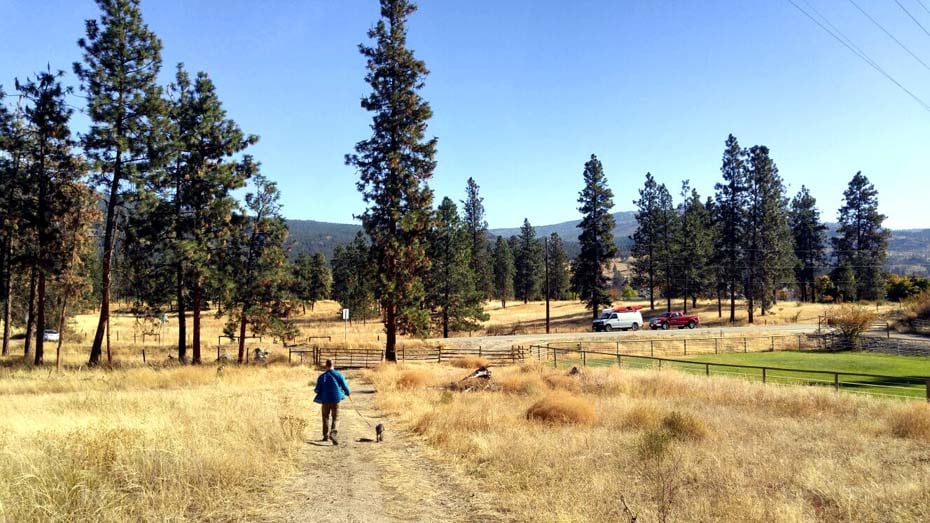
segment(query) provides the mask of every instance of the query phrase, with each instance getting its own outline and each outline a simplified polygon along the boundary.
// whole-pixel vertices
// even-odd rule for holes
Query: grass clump
[[[433,385],[434,381],[432,373],[427,369],[412,368],[400,372],[396,382],[397,387],[403,389],[411,389],[424,388]]]
[[[526,419],[558,424],[575,424],[590,425],[597,421],[597,416],[593,404],[581,397],[564,392],[558,391],[549,394],[532,405],[526,412]]]
[[[673,411],[662,419],[661,425],[663,430],[667,432],[672,438],[679,440],[698,441],[703,440],[707,433],[707,429],[702,421],[692,415],[675,411]]]
[[[459,368],[471,369],[475,369],[488,366],[489,360],[485,358],[471,355],[454,359],[450,362],[452,366]]]
[[[920,440],[930,442],[930,405],[922,404],[914,404],[907,408],[896,411],[890,416],[891,431],[896,437]]]

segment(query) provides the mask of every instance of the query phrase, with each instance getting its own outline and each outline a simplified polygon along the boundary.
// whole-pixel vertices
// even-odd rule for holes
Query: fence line
[[[577,365],[586,366],[627,365],[645,362],[641,367],[672,368],[686,372],[698,372],[710,377],[714,372],[753,379],[761,378],[762,383],[794,382],[810,384],[829,384],[835,389],[864,394],[910,399],[923,397],[930,403],[930,376],[907,377],[829,370],[818,370],[695,361],[607,351],[566,349],[545,345],[531,345],[527,354],[534,355],[541,361],[551,361],[553,367]]]

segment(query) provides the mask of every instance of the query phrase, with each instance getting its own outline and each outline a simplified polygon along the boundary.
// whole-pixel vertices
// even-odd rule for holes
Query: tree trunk
[[[735,286],[731,281],[730,290],[730,314],[729,323],[735,323]]]
[[[386,335],[385,357],[386,361],[395,362],[397,361],[396,352],[396,304],[392,303],[385,303],[386,319],[385,323]]]
[[[718,314],[718,318],[722,318],[722,293],[720,288],[718,286],[717,291],[717,302]]]
[[[59,310],[58,327],[59,337],[56,348],[56,369],[60,371],[61,369],[61,350],[64,338],[65,320],[65,316],[69,292],[66,292],[62,295],[60,311]]]
[[[198,365],[201,364],[201,349],[200,345],[201,323],[202,284],[199,275],[195,275],[192,284],[192,303],[193,311],[192,364]]]
[[[6,251],[6,258],[4,264],[5,276],[3,293],[4,305],[4,322],[2,348],[2,356],[9,356],[9,346],[11,330],[12,312],[11,300],[12,298],[12,243],[8,241],[5,247]]]
[[[27,310],[26,333],[24,343],[24,356],[27,361],[32,353],[32,338],[34,334],[35,312],[36,289],[37,283],[37,268],[33,265],[31,272],[29,289],[30,289],[27,306]]]
[[[44,335],[46,319],[45,316],[46,286],[46,278],[44,272],[39,270],[37,287],[36,342],[34,364],[38,366],[44,364]]]
[[[100,313],[88,364],[93,367],[99,364],[102,351],[103,337],[106,330],[107,335],[108,359],[110,361],[109,344],[109,323],[111,288],[111,279],[112,257],[115,243],[116,215],[119,185],[121,181],[121,151],[117,147],[114,173],[110,186],[110,194],[108,202],[105,225],[103,255],[101,269],[101,287],[102,291]]]
[[[245,353],[245,338],[247,321],[246,314],[246,309],[244,305],[241,313],[239,334],[238,347],[238,363],[240,364],[244,363]]]
[[[187,363],[186,312],[186,306],[184,296],[184,290],[183,267],[179,261],[177,269],[176,284],[178,322],[178,358],[181,363]]]

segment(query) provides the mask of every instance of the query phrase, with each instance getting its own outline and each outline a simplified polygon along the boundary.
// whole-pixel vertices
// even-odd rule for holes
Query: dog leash
[[[349,401],[354,411],[363,419],[370,429],[374,428],[368,420],[356,407],[353,400],[351,395],[348,395]]]

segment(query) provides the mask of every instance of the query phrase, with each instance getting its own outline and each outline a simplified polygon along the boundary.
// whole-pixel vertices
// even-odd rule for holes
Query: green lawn
[[[695,363],[662,362],[661,367],[692,373],[734,377],[759,381],[763,380],[763,371],[759,369],[705,365],[705,363],[743,365],[798,370],[790,371],[766,369],[764,378],[765,382],[836,386],[838,377],[833,374],[823,374],[809,371],[822,371],[839,372],[838,381],[840,389],[878,395],[917,397],[925,397],[926,385],[924,379],[930,377],[930,358],[847,352],[831,353],[809,352],[751,352],[747,353],[727,353],[716,355],[683,356],[670,359],[685,360]],[[617,364],[616,357],[587,355],[583,363],[578,353],[559,355],[558,367],[575,365],[600,366]],[[654,368],[660,366],[658,361],[623,356],[621,365],[626,368]],[[862,373],[894,377],[890,379],[851,375],[842,373]]]

